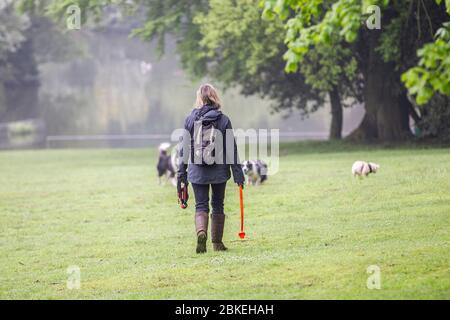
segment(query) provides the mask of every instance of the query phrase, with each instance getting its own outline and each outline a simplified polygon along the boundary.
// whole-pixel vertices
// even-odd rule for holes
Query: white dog
[[[362,161],[355,161],[352,167],[352,172],[353,176],[357,176],[361,177],[363,176],[367,176],[371,173],[376,173],[377,171],[380,167],[378,164],[373,163],[369,163]]]

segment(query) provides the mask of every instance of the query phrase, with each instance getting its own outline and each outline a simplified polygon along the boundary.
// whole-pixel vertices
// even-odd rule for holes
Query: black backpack
[[[216,122],[203,121],[202,116],[199,120],[195,121],[194,125],[193,136],[193,163],[200,165],[211,165],[215,164],[215,157],[216,139],[218,131]]]

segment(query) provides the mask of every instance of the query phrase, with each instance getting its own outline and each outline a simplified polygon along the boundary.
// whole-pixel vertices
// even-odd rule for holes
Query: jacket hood
[[[204,121],[210,122],[218,120],[222,115],[222,112],[214,108],[211,108],[203,114],[203,115],[199,117],[200,120],[200,117]]]
[[[219,120],[223,114],[218,109],[214,107],[209,105],[205,105],[200,108],[196,109],[193,110],[191,114],[188,118],[186,123],[188,128],[192,128],[194,124],[194,122],[200,120],[200,119],[205,122],[213,122]]]

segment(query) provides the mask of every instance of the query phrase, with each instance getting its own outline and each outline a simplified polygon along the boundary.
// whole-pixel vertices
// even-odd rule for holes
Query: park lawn
[[[0,298],[5,299],[407,299],[450,299],[450,149],[410,147],[390,148],[375,146],[356,147],[346,144],[296,143],[282,146],[279,172],[269,178],[265,185],[245,188],[247,240],[238,240],[239,222],[238,190],[233,183],[229,183],[225,207],[228,218],[224,237],[230,251],[217,253],[210,250],[204,255],[195,254],[192,198],[188,210],[180,210],[172,185],[158,186],[155,167],[156,155],[155,150],[56,150],[0,152]],[[380,172],[363,180],[353,179],[350,172],[352,162],[358,159],[374,161],[381,165]],[[369,290],[366,286],[368,276],[367,267],[377,265],[381,271],[381,288]],[[67,283],[69,266],[78,266],[81,271],[81,289],[68,290]]]

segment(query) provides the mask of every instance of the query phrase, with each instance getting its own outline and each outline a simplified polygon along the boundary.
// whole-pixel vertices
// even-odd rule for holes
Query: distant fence
[[[128,134],[124,135],[67,135],[47,136],[46,141],[46,148],[89,147],[148,147],[155,146],[162,142],[166,141],[170,142],[171,134]],[[280,132],[280,141],[323,140],[328,139],[328,132]]]
[[[137,134],[103,135],[52,135],[46,136],[45,131],[45,123],[39,119],[29,119],[29,120],[7,123],[0,123],[0,149],[29,148],[130,148],[151,147],[156,146],[162,142],[170,142],[171,134]],[[280,142],[310,140],[328,140],[328,132],[310,132],[287,131],[279,133]]]
[[[170,141],[170,134],[128,134],[126,135],[69,135],[47,136],[46,141],[46,147],[49,148],[86,147],[90,148],[101,147],[111,147],[115,148],[126,147],[148,147],[157,145],[164,141]]]

